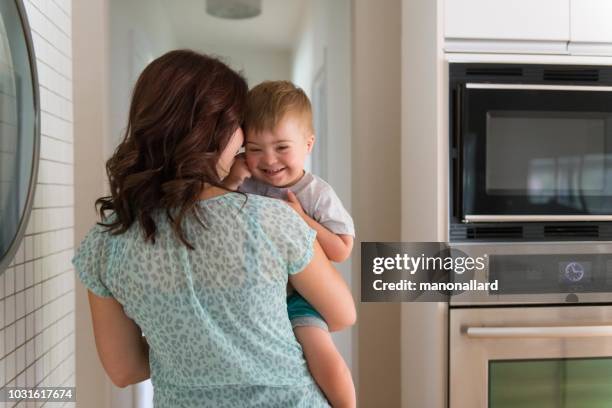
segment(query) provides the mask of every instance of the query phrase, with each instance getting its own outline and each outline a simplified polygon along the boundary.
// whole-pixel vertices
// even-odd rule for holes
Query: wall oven
[[[531,307],[528,311],[523,308],[477,308],[455,309],[450,314],[450,408],[591,408],[612,406],[612,306],[577,306],[573,307]]]
[[[455,249],[472,257],[486,257],[486,267],[469,277],[479,282],[500,282],[496,292],[466,292],[454,294],[449,301],[449,408],[587,408],[612,407],[612,242],[591,242],[469,243],[463,242],[450,245]]]
[[[449,65],[450,107],[450,236],[450,241],[473,240],[612,240],[612,98],[612,67],[453,63]]]

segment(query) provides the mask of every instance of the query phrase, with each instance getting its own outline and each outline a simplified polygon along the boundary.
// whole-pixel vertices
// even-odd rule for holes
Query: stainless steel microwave
[[[449,66],[450,190],[450,241],[474,241],[612,240],[612,66],[560,66],[504,64],[457,64]]]

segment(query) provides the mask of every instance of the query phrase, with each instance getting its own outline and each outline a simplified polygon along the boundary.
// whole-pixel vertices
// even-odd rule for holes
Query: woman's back
[[[135,222],[126,233],[113,236],[98,226],[91,231],[81,246],[74,261],[81,279],[91,291],[100,296],[112,296],[122,304],[126,314],[140,326],[150,346],[151,379],[154,385],[155,403],[157,407],[248,406],[282,407],[293,406],[315,407],[328,405],[307,371],[301,349],[294,336],[287,315],[285,298],[288,275],[302,270],[311,261],[314,233],[285,203],[262,197],[229,193],[198,202],[196,210],[208,228],[203,228],[194,217],[186,217],[183,225],[186,238],[196,248],[190,251],[177,239],[165,214],[157,211],[154,218],[157,226],[156,244],[145,243],[141,228]]]

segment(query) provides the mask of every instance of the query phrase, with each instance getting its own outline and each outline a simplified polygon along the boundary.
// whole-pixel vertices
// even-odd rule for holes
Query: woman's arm
[[[99,357],[106,372],[115,385],[122,388],[145,380],[150,377],[149,356],[149,347],[138,325],[126,315],[121,304],[113,298],[99,297],[88,290],[88,295],[91,312],[96,345]]]
[[[355,305],[350,290],[341,275],[332,265],[325,255],[319,243],[315,239],[314,244],[314,254],[310,263],[300,272],[290,275],[289,279],[294,288],[322,315],[331,331],[338,331],[354,324],[356,319]]]

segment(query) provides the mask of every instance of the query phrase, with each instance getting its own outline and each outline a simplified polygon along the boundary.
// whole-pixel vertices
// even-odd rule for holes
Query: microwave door
[[[461,193],[461,217],[463,222],[534,222],[577,221],[612,221],[612,87],[574,86],[555,85],[466,83],[462,90],[460,100],[455,103],[455,141],[459,158],[455,163],[455,179],[459,184],[458,189]]]

